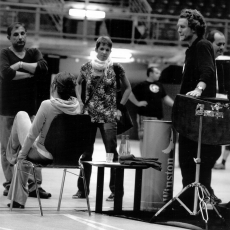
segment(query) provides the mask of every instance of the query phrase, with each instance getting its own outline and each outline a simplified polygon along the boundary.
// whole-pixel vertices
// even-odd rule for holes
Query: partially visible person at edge
[[[20,111],[24,111],[28,113],[31,118],[36,114],[36,84],[38,79],[45,76],[48,71],[47,64],[39,50],[35,48],[26,48],[26,30],[25,25],[19,22],[16,22],[9,26],[7,30],[7,37],[11,44],[10,46],[1,50],[0,57],[0,124],[1,160],[2,167],[6,181],[3,185],[5,189],[2,195],[7,196],[12,179],[13,173],[13,168],[7,160],[6,157],[6,150],[12,127],[15,116]],[[29,181],[29,197],[37,197],[33,178],[31,177]],[[46,192],[42,187],[39,187],[40,198],[47,198],[51,197],[51,194]],[[37,168],[37,174],[40,179],[39,186],[41,185],[42,179],[41,170]]]
[[[116,80],[116,76],[112,59],[110,57],[112,46],[112,42],[110,38],[106,36],[102,36],[97,39],[95,51],[96,51],[96,57],[82,66],[77,81],[76,91],[77,97],[80,102],[82,109],[84,106],[84,113],[90,115],[92,123],[91,136],[90,144],[82,156],[81,160],[91,161],[93,152],[97,129],[99,128],[105,148],[106,152],[114,154],[114,162],[118,161],[117,144],[117,126],[116,121],[121,117],[121,111],[127,101],[131,91],[131,87],[129,81],[126,76],[123,67],[119,64],[117,64],[119,69],[119,77],[124,87],[124,93],[120,102],[116,104],[116,93],[117,89]],[[101,76],[103,76],[100,83],[89,102],[86,106],[83,105],[81,92],[82,90],[82,81],[85,80],[86,84],[85,96],[86,95],[85,101],[88,99]],[[115,170],[111,168],[110,183],[109,185],[111,192],[110,196],[105,200],[110,201],[114,201],[115,183]],[[72,197],[76,199],[85,197],[82,177],[79,176],[78,181],[78,192]],[[89,189],[92,166],[88,164],[84,164],[86,181],[88,192],[91,190]]]
[[[167,95],[163,86],[159,81],[160,75],[161,73],[159,69],[155,67],[147,67],[147,76],[146,80],[140,83],[133,88],[131,93],[129,97],[129,100],[138,107],[137,115],[138,135],[140,142],[140,152],[142,153],[143,140],[144,128],[144,120],[159,120],[163,118],[163,109],[162,102],[163,102],[171,107],[173,106],[173,102],[172,98]]]
[[[206,37],[212,44],[214,51],[215,58],[224,54],[224,51],[226,42],[225,35],[221,32],[217,30],[214,29],[209,32]],[[225,169],[225,164],[230,152],[230,146],[228,145],[224,147],[224,149],[223,156],[221,162],[214,165],[214,169],[223,170]],[[220,94],[218,91],[217,93],[217,97],[224,98],[226,98],[226,95]],[[217,84],[218,82],[218,68],[217,70]],[[220,68],[221,70],[223,69],[221,68]],[[217,159],[216,160],[217,162]]]
[[[49,128],[54,118],[59,114],[64,114],[75,115],[80,113],[80,105],[76,97],[72,97],[75,87],[74,79],[73,75],[62,71],[55,76],[51,86],[51,98],[42,102],[32,124],[30,119],[29,114],[24,111],[19,111],[15,117],[6,152],[7,158],[12,165],[18,162],[18,168],[19,168],[16,178],[14,174],[8,195],[8,199],[11,199],[13,189],[13,185],[15,182],[15,194],[13,203],[13,207],[23,209],[28,197],[27,184],[29,175],[32,169],[32,166],[28,164],[26,160],[28,160],[41,165],[47,165],[52,163],[53,159],[52,153],[48,152],[44,145]],[[10,207],[10,203],[6,206]]]
[[[211,43],[204,38],[206,28],[206,24],[203,16],[199,11],[191,9],[182,10],[177,24],[179,37],[180,41],[184,41],[188,43],[189,47],[186,51],[186,55],[183,70],[183,74],[180,92],[182,94],[194,97],[216,97],[216,72],[214,51]],[[181,168],[183,188],[195,181],[196,166],[193,158],[197,158],[197,153],[198,143],[193,141],[182,135],[179,135],[179,163]],[[214,192],[211,186],[212,169],[215,163],[215,159],[219,157],[221,153],[221,147],[219,146],[201,144],[201,158],[200,177],[199,182],[206,187],[210,194],[212,199],[217,203],[221,203],[221,200],[215,196]],[[181,197],[182,201],[190,208],[193,208],[194,198],[194,189],[188,189]]]

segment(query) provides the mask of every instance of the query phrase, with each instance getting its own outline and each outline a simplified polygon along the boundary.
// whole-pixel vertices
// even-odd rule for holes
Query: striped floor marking
[[[78,217],[68,214],[62,214],[65,216],[69,218],[79,222],[87,225],[96,229],[102,230],[106,230],[106,229],[96,226],[97,225],[101,225],[101,226],[117,230],[125,230],[120,228],[119,228],[109,225],[98,222],[97,222],[90,220]]]

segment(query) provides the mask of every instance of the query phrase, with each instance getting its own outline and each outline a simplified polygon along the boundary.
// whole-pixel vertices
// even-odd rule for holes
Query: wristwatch
[[[198,85],[196,88],[202,91],[204,90],[202,86]]]

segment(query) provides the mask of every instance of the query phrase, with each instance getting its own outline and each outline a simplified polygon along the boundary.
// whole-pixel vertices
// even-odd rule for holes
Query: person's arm
[[[206,87],[206,83],[204,82],[199,82],[194,90],[187,93],[185,94],[187,95],[195,97],[199,97],[201,96],[203,91],[204,91]]]
[[[84,105],[81,98],[82,88],[82,83],[83,79],[81,75],[82,74],[80,74],[77,79],[76,82],[75,92],[80,105],[80,111],[82,111]]]
[[[33,74],[34,73],[36,69],[38,64],[36,63],[28,63],[20,61],[16,63],[10,66],[10,67],[16,71],[20,70],[18,69],[23,69],[27,71],[28,72]]]
[[[17,71],[19,70],[21,66],[21,62],[18,62],[10,66],[10,68],[16,71],[15,77],[11,80],[19,80],[27,78],[29,78],[33,77],[33,75],[29,73],[25,72]]]
[[[123,86],[124,86],[124,90],[125,89],[122,97],[120,103],[121,105],[125,105],[129,98],[131,91],[131,86],[129,81],[125,74],[124,69],[123,71],[123,67],[120,72],[120,75],[119,76]]]
[[[197,66],[199,74],[199,81],[194,90],[187,93],[186,95],[188,95],[196,97],[200,97],[205,89],[207,88],[205,87],[214,87],[211,85],[216,83],[215,78],[216,70],[214,57],[212,56],[213,50],[212,45],[206,42],[199,42],[197,45],[197,57],[198,62]]]
[[[120,102],[120,104],[125,105],[129,98],[129,96],[131,92],[131,87],[130,83],[128,79],[124,74],[122,78],[121,76],[121,80],[123,85],[125,89],[124,93],[123,94],[122,98]]]
[[[29,151],[37,137],[38,137],[46,120],[46,116],[45,113],[47,113],[48,108],[46,102],[42,102],[31,126],[24,142],[20,151],[19,150],[18,160],[26,159],[26,158],[28,155]]]
[[[163,98],[163,102],[167,105],[171,107],[173,106],[174,102],[172,98],[167,95]]]
[[[134,92],[131,92],[129,98],[130,101],[134,104],[139,107],[144,106],[144,107],[147,106],[148,102],[147,104],[147,101],[138,101],[133,93]]]
[[[30,58],[31,62],[21,61],[18,62],[10,66],[10,67],[16,71],[23,70],[32,74],[39,74],[43,75],[47,73],[48,71],[47,63],[46,62],[43,57],[41,52],[37,49],[32,48],[27,51]]]
[[[9,53],[4,48],[1,52],[0,57],[0,69],[2,78],[6,81],[17,80],[25,79],[26,78],[30,78],[34,76],[35,71],[40,74],[46,74],[48,70],[46,62],[42,57],[41,53],[38,50],[34,49],[28,51],[30,56],[33,57],[34,54],[34,60],[38,60],[38,62],[36,63],[31,63],[31,66],[30,63],[26,63],[26,65],[23,64],[21,69],[21,62],[16,62],[15,64],[11,65],[10,66]],[[24,66],[26,69],[28,66],[30,67],[27,70],[25,69],[24,69],[26,72],[23,71]],[[29,73],[28,74],[28,70],[32,71],[33,72]]]
[[[39,50],[35,48],[30,48],[32,49],[28,49],[28,51],[27,51],[30,56],[31,57],[29,62],[24,62],[23,60],[21,67],[24,70],[31,73],[32,74],[39,77],[44,76],[48,73],[48,68],[47,63],[44,59],[42,54]]]
[[[36,69],[38,65],[38,63],[31,63],[21,62],[22,69],[23,69],[33,74],[34,74]]]
[[[126,109],[125,106],[124,106],[129,98],[129,96],[131,92],[131,86],[129,81],[125,74],[124,68],[119,65],[118,66],[119,70],[118,73],[119,71],[119,75],[118,77],[121,81],[124,88],[125,89],[120,102],[117,103],[117,119],[120,120],[120,118],[122,115],[121,111],[124,111]]]
[[[33,77],[35,75],[33,75],[29,73],[22,72],[16,71],[15,77],[11,80],[19,80]]]
[[[9,82],[13,80],[16,75],[16,71],[17,70],[13,69],[17,67],[15,65],[14,68],[11,68],[10,63],[10,58],[11,58],[8,51],[6,50],[8,49],[2,49],[0,53],[0,72],[1,72],[0,76],[5,82]]]

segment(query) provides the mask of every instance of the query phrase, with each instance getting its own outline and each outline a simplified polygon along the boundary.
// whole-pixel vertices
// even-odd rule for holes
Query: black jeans
[[[117,124],[115,123],[93,123],[90,135],[90,143],[86,150],[82,155],[81,161],[92,161],[92,157],[94,149],[94,145],[97,131],[97,128],[99,128],[101,133],[102,138],[105,148],[106,152],[110,153],[114,153],[114,157],[113,161],[116,162],[118,161],[118,154],[116,149],[117,147],[117,136],[116,138],[117,132]],[[83,164],[84,168],[86,181],[88,192],[89,193],[90,192],[89,188],[92,169],[92,166],[89,164]],[[115,188],[115,181],[116,171],[115,169],[111,169],[110,179],[110,183],[109,185],[110,189],[114,194]],[[81,177],[82,176],[82,172],[81,171],[78,181],[77,185],[79,190],[82,192],[84,191],[84,187],[83,180]]]

